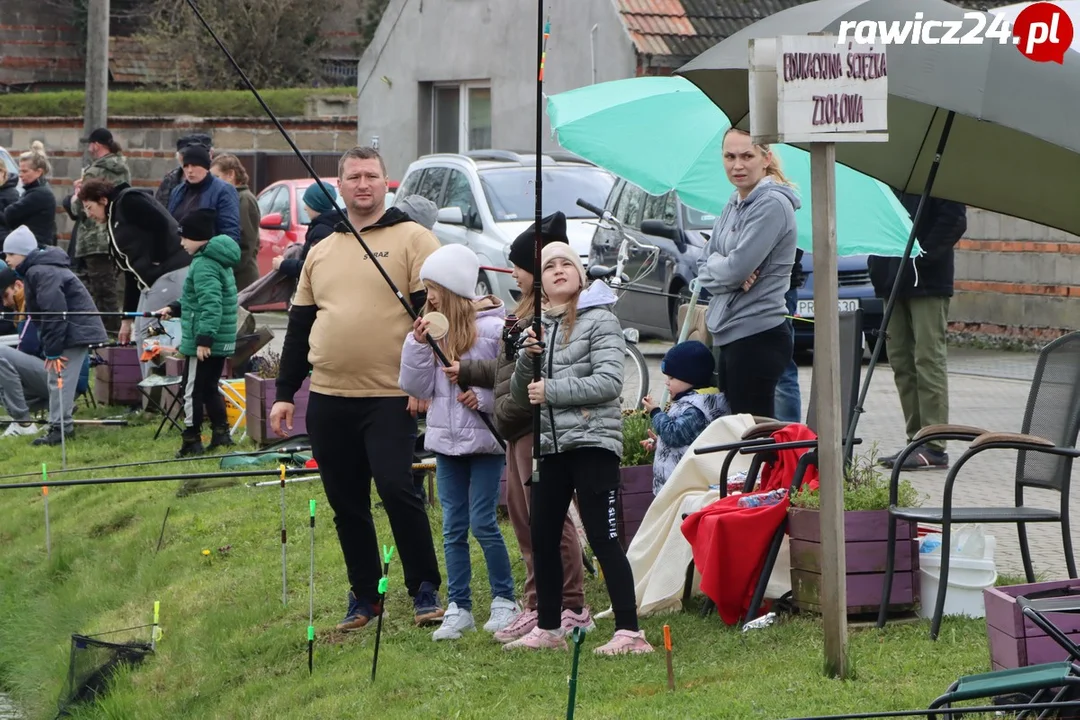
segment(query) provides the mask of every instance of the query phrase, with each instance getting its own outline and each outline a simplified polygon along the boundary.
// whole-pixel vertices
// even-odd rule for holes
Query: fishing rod
[[[413,308],[410,301],[400,290],[352,223],[344,209],[338,205],[335,197],[331,195],[308,160],[300,150],[280,121],[263,99],[258,91],[223,42],[213,30],[193,0],[185,0],[196,16],[200,23],[210,35],[284,139],[308,173],[315,181],[314,185],[323,193],[331,207],[337,211],[341,222],[358,241],[386,284],[414,323],[420,317],[418,312]],[[488,414],[478,410],[474,410],[504,451],[506,444]],[[429,334],[426,339],[440,363],[447,368],[451,367],[451,363],[434,337]],[[467,391],[470,387],[459,380],[458,385],[462,391]],[[539,178],[541,168],[538,163],[536,172]]]
[[[538,69],[536,87],[535,128],[535,196],[534,223],[535,231],[533,277],[533,288],[534,302],[532,324],[535,342],[542,342],[542,196],[543,180],[542,173],[543,109],[543,86],[547,39],[550,33],[550,21],[545,25],[543,0],[537,0],[537,61]],[[540,483],[540,469],[542,426],[542,411],[540,403],[533,406],[533,465],[531,483]],[[543,353],[533,354],[533,382],[539,382],[542,378]]]
[[[51,471],[52,474],[79,472],[94,472],[104,470],[177,463],[195,462],[210,460],[219,460],[226,457],[245,457],[272,454],[285,454],[289,455],[310,450],[310,446],[303,445],[292,447],[287,447],[275,450],[270,450],[191,457],[158,460],[72,468]],[[0,480],[14,479],[28,477],[35,477],[38,473],[34,472],[4,475],[0,476]]]
[[[270,470],[252,470],[210,473],[197,473],[154,476],[71,480],[53,482],[49,482],[50,488],[73,486],[119,484],[139,482],[155,482],[185,480],[203,480],[256,477],[278,476],[281,472],[277,469]],[[0,490],[38,488],[42,486],[41,480],[34,482],[7,484],[0,484]],[[288,468],[285,474],[290,475],[309,473],[309,470],[302,468]]]
[[[11,311],[0,312],[0,319],[11,319],[17,317],[59,317],[63,319],[69,317],[82,317],[86,316],[99,317],[144,318],[161,318],[163,313],[151,312],[100,311],[23,311],[23,312]],[[105,347],[109,345],[103,344],[96,347]]]

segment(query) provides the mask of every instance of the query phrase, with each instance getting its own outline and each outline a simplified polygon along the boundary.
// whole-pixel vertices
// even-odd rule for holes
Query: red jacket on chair
[[[742,494],[723,498],[686,518],[681,527],[683,534],[692,546],[694,563],[702,577],[700,589],[715,603],[724,622],[729,625],[735,624],[747,609],[775,532],[785,520],[790,501],[787,497],[774,506],[739,507],[738,502]],[[763,466],[757,492],[763,493],[779,488],[790,488],[799,459],[808,449],[779,450],[777,461]],[[772,434],[773,439],[779,443],[816,439],[816,434],[804,425],[792,424]],[[803,478],[803,487],[815,490],[818,486],[818,475],[816,466],[809,466]]]

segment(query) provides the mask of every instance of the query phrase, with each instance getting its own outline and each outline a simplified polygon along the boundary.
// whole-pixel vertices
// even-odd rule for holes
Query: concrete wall
[[[954,330],[971,334],[1016,336],[1028,338],[1055,337],[1080,326],[1080,237],[1022,220],[976,209],[968,209],[968,234],[956,247],[955,294],[950,310],[950,319]]]
[[[215,150],[224,152],[277,151],[290,150],[276,129],[265,119],[198,118],[116,118],[110,118],[108,125],[123,148],[132,174],[132,185],[157,189],[163,176],[176,166],[175,143],[179,137],[195,132],[205,132],[213,137]],[[83,154],[78,141],[82,131],[82,119],[58,118],[14,118],[5,120],[0,129],[0,146],[5,147],[16,158],[36,140],[43,141],[53,167],[50,183],[59,202],[72,192],[74,179],[80,177],[83,166]],[[303,151],[343,151],[355,145],[355,121],[351,118],[330,119],[282,119],[282,123]],[[58,230],[63,244],[70,236],[71,222],[65,212],[58,206]]]
[[[401,177],[410,162],[430,151],[430,86],[426,83],[477,80],[489,80],[492,88],[492,144],[499,149],[527,150],[535,147],[535,83],[521,79],[536,77],[536,4],[525,0],[429,0],[423,2],[391,0],[376,35],[359,63],[358,137],[366,144],[376,134],[392,177]],[[634,76],[637,61],[633,46],[611,0],[553,0],[547,4],[556,33],[548,41],[544,91],[550,95],[592,83],[590,28],[599,25],[594,35],[597,82]],[[556,148],[544,117],[544,148]]]

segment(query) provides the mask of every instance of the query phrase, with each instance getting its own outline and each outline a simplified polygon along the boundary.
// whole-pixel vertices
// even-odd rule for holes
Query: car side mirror
[[[267,214],[260,219],[260,228],[271,230],[281,230],[286,229],[283,217],[281,213],[276,212]]]
[[[461,208],[456,206],[439,208],[436,220],[440,223],[454,225],[464,225],[464,217]]]
[[[642,222],[641,230],[644,234],[649,235],[666,238],[676,242],[681,242],[681,231],[674,225],[665,223],[659,220],[646,220]]]

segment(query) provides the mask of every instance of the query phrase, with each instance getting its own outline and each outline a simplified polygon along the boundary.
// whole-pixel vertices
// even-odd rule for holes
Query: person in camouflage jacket
[[[77,241],[74,257],[81,279],[89,291],[97,309],[102,312],[117,312],[119,308],[119,297],[117,281],[117,269],[109,254],[110,240],[105,225],[96,222],[87,216],[77,195],[83,181],[92,178],[104,179],[115,185],[130,182],[131,175],[120,146],[106,128],[95,129],[85,140],[92,162],[83,172],[81,178],[75,182],[73,194],[64,200],[64,207],[76,224],[74,231]],[[119,317],[105,317],[106,330],[113,334],[119,331]]]

